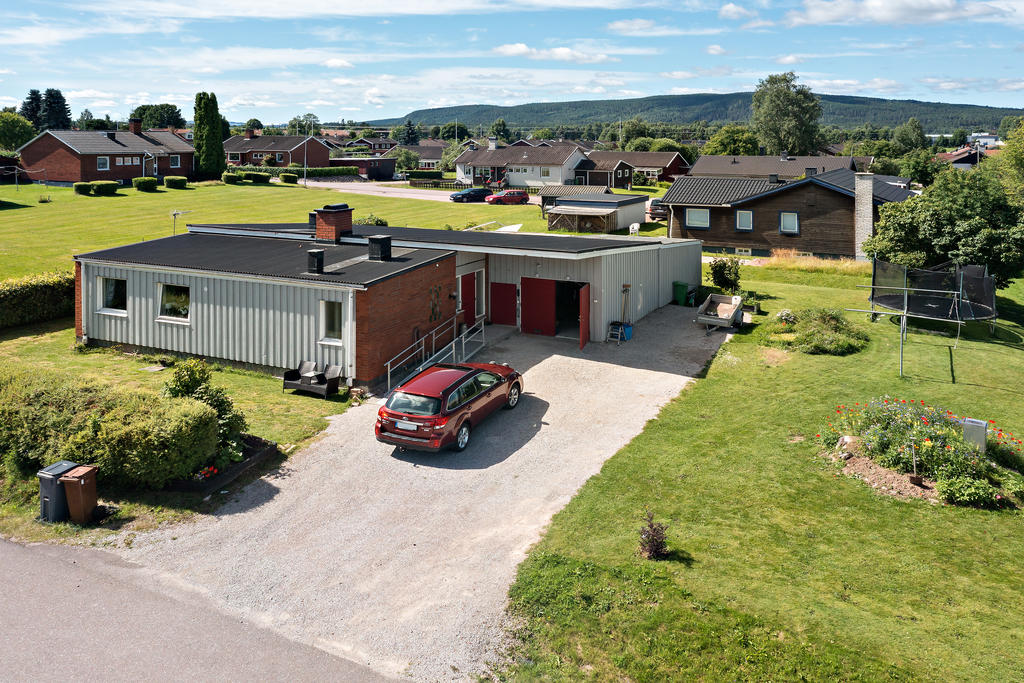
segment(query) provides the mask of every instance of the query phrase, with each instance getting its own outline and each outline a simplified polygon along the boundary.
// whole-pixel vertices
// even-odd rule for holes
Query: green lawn
[[[521,567],[511,593],[511,612],[524,621],[512,679],[680,680],[1021,680],[1024,676],[1024,567],[1024,516],[1018,511],[991,512],[899,500],[875,494],[868,484],[839,475],[836,466],[818,456],[813,437],[838,403],[850,404],[888,393],[993,420],[1015,434],[1024,429],[1024,341],[1024,281],[1018,281],[998,302],[1004,317],[994,340],[984,326],[975,326],[953,351],[953,339],[921,331],[910,334],[906,350],[906,378],[897,377],[898,328],[887,319],[869,325],[861,314],[849,314],[872,335],[868,350],[844,358],[797,355],[759,347],[748,331],[722,347],[704,377],[682,392],[555,517],[546,534]],[[811,306],[864,307],[866,294],[852,287],[866,278],[743,267],[743,286],[774,297],[761,303],[770,311]],[[648,506],[669,525],[670,560],[647,562],[635,555],[641,511]]]
[[[457,228],[497,220],[504,224],[523,223],[524,230],[545,231],[547,226],[537,206],[492,206],[484,204],[457,204],[346,193],[276,184],[266,186],[210,184],[190,187],[186,190],[164,190],[154,193],[142,193],[130,188],[120,190],[117,197],[77,196],[68,188],[0,185],[0,219],[0,279],[55,269],[71,268],[71,255],[172,234],[171,210],[187,210],[193,212],[178,218],[178,230],[184,230],[184,223],[304,222],[309,211],[329,203],[347,203],[354,208],[355,219],[372,213],[397,226],[441,228],[447,224]],[[49,195],[51,203],[37,203],[41,195]]]

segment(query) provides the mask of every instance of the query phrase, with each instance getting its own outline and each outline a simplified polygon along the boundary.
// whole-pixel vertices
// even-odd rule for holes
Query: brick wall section
[[[75,294],[74,315],[75,331],[76,337],[80,339],[83,335],[83,299],[82,276],[82,267],[81,262],[75,260]]]
[[[685,206],[672,206],[672,236],[699,239],[708,247],[749,248],[756,250],[791,249],[823,255],[854,258],[855,254],[854,215],[854,198],[812,184],[730,208],[710,208],[710,230],[692,230],[685,227]],[[784,211],[799,213],[800,235],[786,235],[779,232],[779,213]],[[753,232],[736,232],[735,214],[737,210],[753,210]]]
[[[448,295],[454,291],[456,284],[456,257],[452,255],[438,262],[425,265],[415,270],[384,281],[356,294],[356,383],[361,384],[372,384],[383,378],[386,373],[385,363],[419,338],[430,332],[455,314],[456,301]],[[436,303],[440,315],[431,320],[432,303]]]
[[[22,166],[29,172],[29,177],[33,180],[47,180],[65,182],[79,182],[82,178],[82,163],[77,154],[51,135],[44,135],[23,150],[21,154]]]

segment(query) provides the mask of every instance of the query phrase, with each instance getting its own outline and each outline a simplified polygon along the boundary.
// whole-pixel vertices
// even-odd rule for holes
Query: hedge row
[[[221,176],[222,182],[226,184],[238,184],[241,179],[237,173],[228,172],[224,172]]]
[[[74,272],[63,271],[32,275],[19,278],[0,281],[0,329],[72,316],[74,309]]]
[[[137,177],[132,179],[132,185],[136,190],[146,192],[152,192],[156,190],[158,185],[158,179],[154,177],[150,177]]]
[[[439,179],[443,178],[443,172],[435,170],[410,170],[405,172],[408,179]]]
[[[115,196],[120,184],[115,181],[99,180],[101,181],[83,182],[78,182],[73,184],[73,190],[76,194],[85,195],[93,194],[97,196]]]
[[[170,189],[185,189],[187,185],[187,177],[181,176],[164,176],[164,186]]]
[[[282,183],[289,184],[296,184],[298,180],[298,175],[294,173],[282,173],[279,175],[279,179]]]
[[[301,168],[290,167],[284,166],[280,167],[260,166],[231,166],[228,171],[235,173],[257,172],[262,173],[266,173],[272,176],[276,177],[283,173],[294,173],[301,177],[303,173]],[[305,173],[306,177],[328,177],[354,175],[358,175],[359,171],[357,167],[353,166],[334,166],[332,167],[326,167],[306,168]]]
[[[12,476],[30,476],[42,467],[62,459],[97,465],[100,481],[127,487],[161,488],[170,480],[189,477],[214,456],[218,445],[218,413],[209,406],[190,398],[165,398],[156,394],[68,378],[67,374],[36,369],[16,370],[8,366],[0,366],[0,448],[5,468]]]

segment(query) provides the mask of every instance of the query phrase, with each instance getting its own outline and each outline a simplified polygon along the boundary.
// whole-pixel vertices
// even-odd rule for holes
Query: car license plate
[[[395,423],[396,427],[402,429],[410,431],[416,431],[419,425],[413,422],[402,420],[396,420]]]

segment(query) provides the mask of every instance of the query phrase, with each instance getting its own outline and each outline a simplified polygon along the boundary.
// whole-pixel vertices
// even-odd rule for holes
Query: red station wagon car
[[[459,365],[439,364],[428,368],[394,390],[389,396],[386,404],[379,409],[375,430],[377,440],[400,448],[436,452],[446,448],[462,452],[469,443],[471,430],[498,408],[513,409],[519,402],[523,388],[523,376],[507,365],[492,363],[464,363]]]
[[[529,196],[527,192],[523,190],[502,190],[485,198],[485,201],[490,204],[525,204],[529,202]]]

